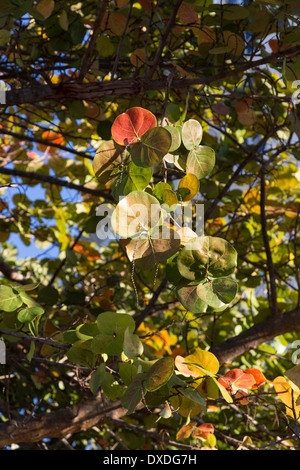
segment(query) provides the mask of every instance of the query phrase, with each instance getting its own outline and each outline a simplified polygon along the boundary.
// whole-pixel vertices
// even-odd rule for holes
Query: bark
[[[39,414],[35,416],[30,416],[0,424],[0,448],[16,443],[29,443],[38,442],[45,438],[61,438],[69,434],[74,434],[89,429],[94,426],[104,424],[110,418],[123,416],[126,412],[118,401],[108,405],[104,405],[100,395],[89,400],[81,402],[71,407],[52,412]]]
[[[95,101],[104,97],[111,97],[115,99],[124,96],[137,96],[142,95],[144,91],[151,90],[164,90],[167,84],[167,79],[148,79],[131,78],[127,79],[113,80],[103,82],[77,83],[61,83],[58,85],[44,85],[27,88],[9,90],[6,94],[6,103],[1,105],[0,107],[32,103],[40,103],[49,100],[58,100],[73,99],[91,101]],[[229,68],[219,73],[212,76],[199,76],[195,78],[188,79],[180,78],[172,81],[172,88],[177,89],[186,89],[195,85],[208,85],[213,82],[244,72],[249,71],[255,67],[275,62],[279,58],[287,56],[290,58],[300,53],[300,46],[298,45],[287,49],[258,60],[246,62],[234,68]]]
[[[271,316],[264,321],[256,324],[247,330],[234,337],[230,338],[219,345],[212,347],[210,351],[217,356],[218,360],[222,364],[229,362],[248,351],[256,348],[261,344],[278,336],[286,333],[300,330],[300,307],[293,310],[275,318]]]

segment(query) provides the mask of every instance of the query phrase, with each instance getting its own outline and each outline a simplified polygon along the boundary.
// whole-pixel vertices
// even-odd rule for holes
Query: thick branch
[[[123,96],[138,96],[143,92],[149,90],[164,90],[167,84],[167,79],[160,79],[154,80],[134,78],[99,82],[83,83],[61,83],[52,87],[48,85],[44,85],[23,89],[11,90],[6,93],[6,104],[0,104],[2,107],[27,103],[41,102],[49,100],[59,100],[70,99],[85,100],[89,101],[107,97],[117,98]],[[246,62],[234,68],[229,68],[219,73],[209,77],[200,75],[195,78],[172,80],[172,89],[187,89],[192,86],[197,85],[208,85],[214,82],[252,69],[259,66],[275,62],[280,57],[297,55],[300,51],[300,44],[274,54],[271,54],[264,58],[258,60]]]
[[[126,413],[126,409],[122,411],[121,403],[117,402],[105,406],[101,398],[98,396],[87,401],[83,401],[71,407],[48,413],[44,413],[0,424],[0,449],[13,443],[20,443],[25,442],[27,443],[38,442],[45,438],[60,438],[67,435],[85,431],[96,425],[104,424],[109,417],[114,417],[117,411],[120,411],[116,417]]]
[[[300,308],[298,307],[291,311],[283,314],[279,317],[275,318],[271,316],[264,321],[256,324],[247,330],[236,336],[229,339],[218,345],[211,348],[211,352],[217,356],[221,364],[229,362],[253,348],[257,348],[261,344],[278,336],[289,332],[300,331]]]
[[[21,284],[25,284],[26,280],[24,276],[20,273],[16,271],[8,264],[3,260],[0,257],[0,271],[4,276],[5,277],[10,280],[13,281],[17,282]]]

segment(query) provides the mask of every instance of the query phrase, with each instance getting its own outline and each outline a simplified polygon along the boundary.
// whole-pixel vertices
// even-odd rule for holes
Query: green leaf
[[[5,311],[8,312],[12,312],[14,311],[23,304],[23,301],[19,293],[8,286],[4,285],[0,285],[0,309]]]
[[[131,154],[133,162],[138,166],[145,167],[152,167],[156,165],[161,162],[162,158],[168,153],[171,146],[172,141],[171,134],[164,128],[160,127],[156,127],[150,129],[143,134],[140,141],[132,145],[131,150]]]
[[[145,374],[139,372],[133,379],[129,387],[125,391],[121,399],[122,404],[127,410],[127,415],[128,415],[134,412],[137,406],[143,398],[144,390],[144,385],[143,385],[145,378]]]
[[[129,194],[134,191],[140,191],[144,189],[149,183],[152,177],[152,167],[146,168],[136,166],[133,162],[130,162],[128,166],[124,171],[123,175],[116,178],[113,184],[112,189],[113,194],[115,199],[118,200],[120,196],[125,196]]]
[[[144,348],[142,343],[138,336],[138,335],[132,333],[127,327],[124,333],[124,337],[123,350],[126,356],[130,359],[134,359],[138,356],[140,356],[143,354]]]
[[[122,380],[126,386],[129,386],[131,383],[133,379],[137,374],[137,368],[135,365],[128,362],[122,362],[119,367],[119,373]]]
[[[193,238],[183,248],[178,257],[178,268],[181,275],[187,279],[194,280],[204,280],[205,276],[218,277],[226,276],[232,274],[235,269],[237,261],[237,252],[227,241],[221,238],[208,236]]]
[[[97,150],[95,156],[93,160],[93,170],[97,179],[101,182],[105,184],[118,174],[116,173],[120,172],[120,166],[122,163],[122,159],[125,160],[127,154],[112,140],[108,140],[110,141],[103,142]]]
[[[22,323],[30,322],[36,318],[38,316],[43,314],[44,313],[44,309],[40,307],[28,307],[19,311],[17,316],[18,320]]]
[[[96,394],[99,388],[102,388],[103,392],[109,399],[114,401],[120,396],[121,392],[121,387],[116,381],[114,377],[110,373],[106,371],[105,363],[102,363],[93,373],[89,382],[90,388],[93,394]]]
[[[135,323],[133,319],[130,315],[111,312],[104,312],[98,316],[97,321],[98,330],[101,332],[94,337],[91,343],[91,348],[94,353],[97,354],[105,353],[109,355],[117,355],[121,354],[123,350],[124,335],[127,328],[132,334],[135,328]]]
[[[69,361],[77,365],[85,367],[90,367],[88,368],[94,367],[95,363],[95,356],[92,351],[88,349],[88,345],[87,342],[77,341],[78,342],[74,343],[67,353],[67,358],[68,356]]]
[[[187,281],[186,279],[182,279],[178,284],[176,288],[176,294],[178,299],[186,310],[196,314],[197,313],[204,313],[207,309],[207,303],[203,299],[199,298],[197,291],[198,281]]]
[[[170,379],[174,371],[174,359],[171,357],[166,357],[157,361],[149,370],[146,377],[145,382],[145,386],[146,390],[152,392],[158,389],[167,383]]]
[[[213,149],[207,146],[202,146],[200,145],[189,152],[187,159],[186,167],[186,171],[195,175],[199,180],[209,175],[214,167],[215,163],[215,153]]]
[[[142,237],[137,240],[133,239],[130,243],[126,245],[126,250],[130,261],[135,261],[135,267],[143,269],[151,269],[158,263],[166,260],[170,257],[177,253],[180,247],[180,239],[172,228],[162,225],[164,226],[159,226],[155,229],[151,231],[147,237]]]
[[[237,283],[230,278],[219,278],[217,279],[209,280],[205,280],[200,283],[197,288],[197,293],[198,297],[204,301],[210,306],[214,308],[218,308],[223,307],[224,304],[229,304],[234,298],[236,294],[237,288]]]

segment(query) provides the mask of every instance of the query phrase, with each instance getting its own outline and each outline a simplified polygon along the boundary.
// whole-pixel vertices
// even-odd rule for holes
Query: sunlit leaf
[[[119,202],[111,217],[111,224],[114,231],[123,238],[129,238],[135,236],[143,231],[148,232],[158,224],[161,219],[161,208],[158,200],[153,196],[145,192],[139,191],[133,191]]]
[[[202,135],[203,133],[201,124],[197,121],[193,119],[190,119],[183,124],[182,131],[182,141],[184,145],[187,150],[191,150],[197,147],[200,143],[202,139]]]
[[[198,192],[199,190],[199,181],[197,177],[193,174],[191,173],[187,173],[179,182],[177,192],[179,201],[188,201],[194,198]]]
[[[157,126],[156,118],[151,112],[143,108],[139,107],[134,107],[129,109],[124,113],[120,114],[115,120],[112,126],[111,130],[114,141],[119,144],[124,146],[131,145],[139,141],[142,135],[148,130]]]
[[[254,377],[250,374],[246,374],[240,369],[231,369],[230,371],[226,372],[226,374],[219,378],[218,381],[223,386],[231,391],[235,391],[241,389],[251,389],[255,383]]]
[[[189,152],[186,165],[186,171],[195,175],[199,179],[203,178],[210,174],[215,164],[215,153],[213,149],[207,146],[202,146],[200,145]]]

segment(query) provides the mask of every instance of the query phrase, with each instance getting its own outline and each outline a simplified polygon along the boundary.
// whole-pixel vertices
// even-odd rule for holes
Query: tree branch
[[[264,321],[256,324],[247,330],[234,337],[230,338],[218,345],[213,347],[210,351],[218,357],[220,364],[223,364],[231,361],[237,357],[267,341],[271,340],[277,336],[290,332],[300,331],[300,306],[275,318],[271,316]]]
[[[119,401],[108,405],[104,405],[102,397],[98,395],[86,401],[82,401],[75,405],[67,408],[52,412],[39,414],[21,419],[9,421],[0,425],[0,449],[13,443],[20,443],[24,442],[29,443],[38,442],[45,438],[61,438],[68,434],[72,434],[87,430],[96,425],[104,424],[109,417],[118,416],[125,414],[127,410],[123,409]]]
[[[124,96],[140,95],[143,91],[165,89],[167,82],[167,78],[154,80],[135,78],[98,82],[82,83],[69,83],[63,82],[52,87],[45,85],[23,89],[15,89],[6,92],[6,104],[0,104],[0,108],[8,106],[52,100],[77,99],[78,100],[96,100],[105,97],[109,97],[116,98]],[[246,62],[234,68],[229,68],[219,73],[209,77],[201,75],[194,78],[187,79],[183,78],[172,81],[172,89],[187,89],[192,86],[197,85],[208,85],[214,82],[246,71],[262,65],[273,63],[280,57],[297,55],[300,51],[300,44],[282,51],[268,55],[264,58],[258,60]]]
[[[269,271],[270,289],[271,311],[274,316],[278,315],[277,293],[276,286],[276,275],[275,268],[273,263],[271,251],[268,237],[265,206],[266,200],[265,180],[265,176],[266,168],[264,163],[261,170],[260,198],[260,211],[261,221],[262,233],[267,260],[268,270]]]
[[[30,172],[25,171],[16,169],[0,168],[0,174],[3,174],[13,176],[18,176],[23,178],[27,178],[31,180],[38,181],[67,188],[76,190],[83,193],[92,194],[92,195],[105,198],[107,200],[114,202],[113,197],[108,193],[104,191],[97,189],[89,188],[82,185],[78,185],[55,177],[49,175],[45,175],[40,173]]]

